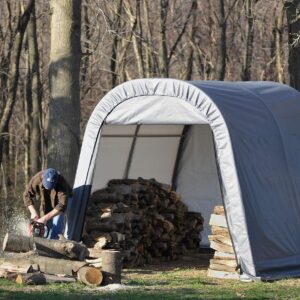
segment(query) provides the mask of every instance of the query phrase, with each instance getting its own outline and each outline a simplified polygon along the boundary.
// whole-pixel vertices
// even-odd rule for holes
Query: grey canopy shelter
[[[188,82],[171,79],[140,79],[127,82],[113,89],[99,102],[88,121],[82,145],[74,187],[74,197],[68,208],[70,216],[65,237],[80,241],[89,194],[94,190],[105,187],[108,180],[114,178],[152,178],[172,185],[181,195],[183,200],[191,210],[202,212],[207,222],[213,206],[220,203],[224,204],[229,228],[238,262],[245,275],[254,278],[278,278],[300,275],[300,93],[286,85],[270,82],[238,82],[194,81]],[[207,242],[207,223],[202,242]]]

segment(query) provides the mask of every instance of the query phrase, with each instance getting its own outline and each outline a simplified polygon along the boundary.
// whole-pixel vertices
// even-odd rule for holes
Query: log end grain
[[[87,285],[94,286],[99,286],[101,283],[103,279],[103,277],[102,272],[98,269],[94,267],[84,267],[80,268],[77,274],[77,277],[79,281]]]

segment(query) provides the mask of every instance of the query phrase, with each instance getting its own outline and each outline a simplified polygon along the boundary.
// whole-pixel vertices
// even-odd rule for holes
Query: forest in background
[[[52,98],[49,77],[53,71],[53,48],[64,42],[58,36],[61,29],[70,30],[67,23],[61,23],[63,15],[56,19],[53,11],[63,3],[73,3],[72,17],[77,16],[77,32],[81,42],[74,45],[80,53],[80,71],[77,96],[80,109],[80,133],[77,144],[78,148],[86,123],[94,107],[107,92],[117,85],[125,81],[137,78],[167,77],[185,80],[228,80],[232,81],[259,80],[275,81],[288,84],[300,90],[299,39],[300,22],[299,18],[300,0],[210,0],[72,0],[0,0],[0,158],[1,190],[2,196],[20,193],[29,179],[36,171],[49,165],[48,150],[51,146],[48,128],[57,123],[66,121],[69,115],[63,107],[55,118],[48,117]],[[70,162],[76,170],[77,161],[75,156]]]

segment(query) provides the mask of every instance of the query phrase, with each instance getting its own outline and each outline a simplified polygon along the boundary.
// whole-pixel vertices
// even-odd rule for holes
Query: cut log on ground
[[[3,251],[10,252],[8,251],[19,253],[24,252],[28,252],[34,249],[34,244],[33,237],[31,237],[16,235],[7,233],[4,238],[3,241],[3,245],[2,247]]]
[[[88,265],[88,263],[80,261],[67,260],[63,259],[58,259],[40,256],[36,256],[34,255],[26,257],[23,257],[17,254],[6,258],[5,259],[5,263],[9,263],[15,266],[24,265],[28,265],[28,264],[37,266],[38,270],[44,273],[49,274],[64,274],[70,276],[72,276],[77,273],[80,268],[84,266]]]
[[[16,283],[20,284],[37,285],[47,284],[56,283],[72,283],[77,281],[74,277],[65,277],[40,273],[33,273],[31,274],[19,274],[16,279]]]
[[[27,252],[31,250],[36,250],[40,255],[52,257],[57,258],[66,258],[76,259],[81,261],[85,259],[88,253],[87,247],[84,245],[74,241],[66,240],[62,241],[58,240],[50,240],[42,238],[36,237],[29,237],[7,233],[5,236],[3,243],[3,251],[20,252]]]
[[[118,251],[107,250],[102,252],[102,266],[103,280],[103,284],[107,285],[105,284],[121,283],[121,278],[122,258],[121,253]]]
[[[77,277],[79,281],[87,285],[92,286],[99,286],[101,283],[103,279],[103,277],[102,272],[98,269],[94,267],[90,267],[87,266],[80,268],[78,272],[77,273]]]
[[[2,272],[21,273],[29,273],[34,271],[34,269],[31,263],[27,261],[19,261],[19,263],[17,263],[3,262],[0,266],[0,273],[2,270]],[[35,267],[35,270],[37,270],[37,267]]]

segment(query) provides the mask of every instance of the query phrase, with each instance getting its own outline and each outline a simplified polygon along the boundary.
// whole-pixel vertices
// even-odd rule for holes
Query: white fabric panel
[[[92,192],[99,189],[106,187],[107,183],[110,179],[116,179],[123,178],[126,165],[133,138],[129,138],[125,137],[118,138],[102,137],[101,140],[95,164],[95,171],[93,179],[92,188]]]
[[[210,233],[209,219],[215,205],[222,205],[222,199],[218,175],[216,165],[211,129],[209,125],[194,125],[190,128],[187,139],[185,139],[183,152],[178,166],[176,183],[177,191],[181,196],[183,201],[188,207],[190,211],[200,212],[204,218],[204,229],[201,234],[202,238],[200,245],[209,246],[208,236]]]
[[[141,125],[139,130],[138,135],[149,135],[153,134],[158,135],[181,135],[182,131],[184,126],[182,125]]]
[[[146,96],[132,98],[119,104],[107,117],[106,122],[108,124],[120,124],[124,125],[133,124],[207,124],[207,120],[200,114],[194,106],[189,103],[173,97],[170,97],[166,96]],[[135,114],[131,114],[134,107]]]
[[[141,138],[137,138],[137,139],[134,151],[133,158],[129,173],[129,178],[135,178],[142,177],[146,179],[155,178],[157,181],[168,184],[171,184],[172,177],[177,154],[180,137],[176,138],[172,137],[172,138],[167,137],[159,138]]]
[[[136,129],[136,125],[126,125],[128,126],[116,125],[112,126],[104,125],[102,129],[102,135],[134,135]]]

